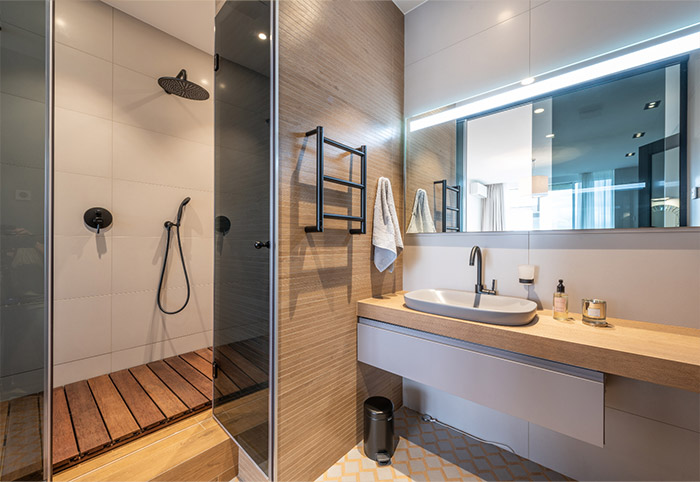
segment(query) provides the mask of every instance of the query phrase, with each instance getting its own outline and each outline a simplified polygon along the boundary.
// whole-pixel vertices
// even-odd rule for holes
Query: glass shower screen
[[[270,91],[270,3],[258,1],[226,1],[216,15],[215,140],[216,157],[215,172],[215,292],[214,331],[215,391],[214,414],[230,434],[262,470],[269,475],[270,323],[270,261],[271,257],[270,180]]]

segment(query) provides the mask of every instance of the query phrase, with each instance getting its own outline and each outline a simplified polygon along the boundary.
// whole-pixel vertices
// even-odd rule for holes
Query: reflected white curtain
[[[505,217],[504,194],[504,188],[503,183],[487,185],[487,195],[482,204],[482,231],[501,231],[505,230]]]
[[[581,173],[580,182],[576,183],[575,196],[575,207],[574,229],[602,229],[614,227],[614,198],[613,183],[614,171],[608,170],[592,173]]]

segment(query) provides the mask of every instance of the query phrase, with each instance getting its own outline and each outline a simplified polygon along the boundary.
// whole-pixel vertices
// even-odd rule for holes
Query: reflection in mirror
[[[688,205],[692,198],[689,188],[689,163],[686,157],[686,118],[689,63],[691,72],[700,64],[698,53],[576,88],[553,93],[549,96],[483,115],[446,122],[410,132],[407,137],[406,182],[407,232],[414,233],[464,231],[510,231],[660,227],[676,227],[689,225]]]

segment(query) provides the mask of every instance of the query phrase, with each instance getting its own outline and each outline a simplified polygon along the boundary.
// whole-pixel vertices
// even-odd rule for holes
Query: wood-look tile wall
[[[278,480],[314,480],[362,439],[362,404],[368,395],[388,395],[398,407],[401,403],[401,379],[356,362],[356,301],[367,297],[402,289],[402,262],[400,256],[393,273],[379,273],[373,266],[371,256],[372,211],[378,177],[385,176],[391,180],[398,213],[402,211],[403,16],[391,1],[300,0],[279,2],[280,111],[279,298],[279,357]],[[303,226],[315,224],[315,137],[305,138],[304,133],[322,124],[328,137],[353,146],[368,145],[368,234],[350,236],[347,222],[327,220],[325,233],[306,234]],[[359,181],[360,161],[326,146],[326,173]],[[326,212],[359,214],[359,194],[344,188],[329,187],[326,191]]]

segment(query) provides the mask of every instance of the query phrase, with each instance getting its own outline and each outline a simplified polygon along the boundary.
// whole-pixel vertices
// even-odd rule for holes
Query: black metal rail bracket
[[[358,148],[353,148],[328,138],[324,137],[324,129],[321,125],[315,129],[307,132],[306,137],[316,135],[317,178],[316,187],[316,226],[305,226],[306,233],[323,232],[324,228],[324,218],[360,222],[362,226],[358,229],[349,229],[350,234],[366,234],[366,193],[367,181],[366,177],[367,169],[367,150],[365,144]],[[356,216],[324,213],[324,182],[329,182],[361,190],[361,216]],[[324,175],[324,143],[361,157],[361,184],[351,181]]]
[[[454,231],[459,233],[461,230],[461,208],[462,204],[461,193],[461,186],[459,185],[451,186],[447,185],[447,180],[442,180],[438,181],[434,181],[434,184],[442,184],[442,232]],[[456,213],[456,226],[447,226],[447,211],[451,211]],[[456,193],[456,207],[448,206],[448,193],[449,191]]]

